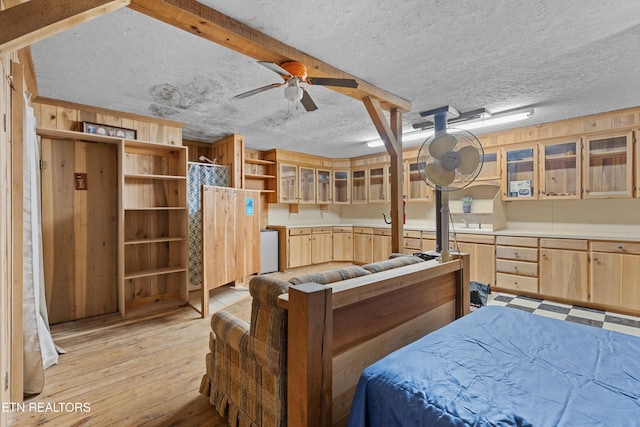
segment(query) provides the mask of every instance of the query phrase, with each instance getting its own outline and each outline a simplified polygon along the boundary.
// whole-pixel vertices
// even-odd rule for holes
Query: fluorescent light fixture
[[[534,109],[524,111],[520,111],[508,114],[497,116],[490,116],[477,121],[455,123],[450,127],[466,130],[476,129],[503,124],[509,123],[529,118],[534,114]],[[430,137],[434,133],[434,129],[425,129],[425,130],[403,133],[402,140],[404,142],[413,141]],[[383,141],[380,138],[366,143],[369,148],[380,147],[384,145]],[[486,115],[482,115],[481,117],[486,117]]]
[[[533,114],[533,109],[530,110],[517,112],[511,114],[507,114],[500,116],[493,116],[487,119],[475,121],[471,121],[467,123],[463,123],[457,124],[453,127],[466,130],[482,128],[492,126],[509,123],[526,119],[530,118]]]
[[[432,135],[433,135],[434,131],[432,128],[427,130],[416,131],[405,133],[403,133],[402,138],[402,142],[406,142],[418,140],[422,139],[426,139]],[[375,147],[379,147],[385,145],[381,139],[376,139],[371,141],[366,142],[367,146],[372,148]]]

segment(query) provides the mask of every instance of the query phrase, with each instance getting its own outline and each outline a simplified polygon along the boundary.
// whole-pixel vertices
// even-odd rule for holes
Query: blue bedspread
[[[602,329],[544,317],[510,308],[488,305],[448,325],[393,353],[365,369],[358,384],[348,426],[570,426],[640,426],[640,338]]]

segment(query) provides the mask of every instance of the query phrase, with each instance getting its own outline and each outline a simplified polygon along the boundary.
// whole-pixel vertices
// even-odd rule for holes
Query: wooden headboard
[[[463,254],[457,259],[444,263],[429,261],[343,281],[327,286],[310,283],[290,288],[289,293],[280,297],[280,305],[288,310],[288,426],[317,426],[346,425],[356,385],[363,369],[367,366],[399,348],[451,322],[469,312],[469,255]]]

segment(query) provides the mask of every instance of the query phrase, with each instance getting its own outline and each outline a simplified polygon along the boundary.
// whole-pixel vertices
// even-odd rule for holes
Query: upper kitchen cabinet
[[[633,196],[633,172],[632,168],[633,156],[633,141],[632,132],[584,137],[584,163],[583,174],[584,198],[606,198],[629,197]]]
[[[356,169],[352,170],[351,174],[352,180],[351,178],[352,190],[351,195],[353,204],[363,203],[367,203],[367,180],[368,176],[366,167],[361,169]]]
[[[298,202],[302,204],[312,204],[316,202],[316,169],[302,166],[298,166],[299,182],[299,198]]]
[[[495,181],[499,181],[500,177],[499,151],[495,149],[491,150],[485,149],[485,150],[481,157],[482,167],[475,181],[497,180]]]
[[[537,158],[537,145],[532,147],[516,149],[503,149],[503,170],[501,187],[503,200],[534,200],[538,199],[537,190],[538,177]]]
[[[351,189],[350,172],[347,168],[346,170],[332,170],[333,184],[333,204],[349,204],[351,201],[350,195]]]
[[[540,199],[576,199],[581,197],[581,140],[575,140],[573,141],[541,144],[540,151]]]
[[[330,170],[318,169],[316,171],[317,192],[316,199],[318,204],[328,204],[332,202],[332,192],[331,177],[332,173]]]
[[[419,164],[417,159],[412,159],[406,162],[405,179],[405,192],[408,202],[415,201],[431,201],[433,197],[433,190],[425,182],[422,178],[419,171]]]
[[[378,166],[373,166],[368,169],[368,203],[384,203],[387,199],[388,179],[387,181],[386,166],[384,165],[376,165]]]
[[[298,203],[298,166],[279,162],[277,172],[277,180],[279,184],[278,197],[278,203]]]

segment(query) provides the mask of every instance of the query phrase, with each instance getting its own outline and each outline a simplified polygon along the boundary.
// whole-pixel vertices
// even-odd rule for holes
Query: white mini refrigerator
[[[260,274],[278,271],[278,255],[279,251],[278,246],[278,230],[260,230]]]

